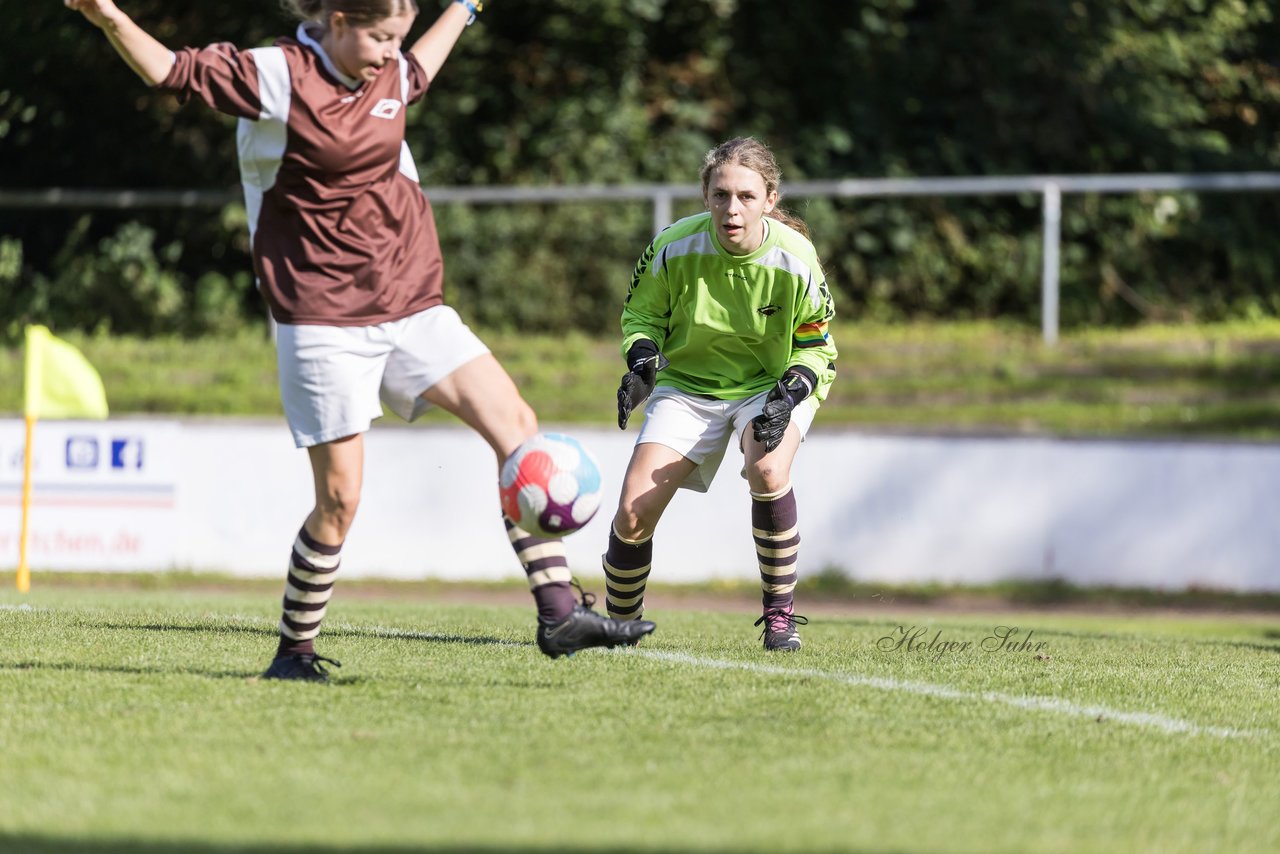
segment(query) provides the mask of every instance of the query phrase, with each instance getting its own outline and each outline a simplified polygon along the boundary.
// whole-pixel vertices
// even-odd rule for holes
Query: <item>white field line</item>
[[[1083,705],[1057,698],[1015,695],[992,691],[973,692],[937,684],[822,670],[771,666],[752,663],[699,657],[686,654],[651,650],[637,650],[638,654],[654,659],[717,670],[738,670],[760,674],[793,677],[807,677],[891,692],[906,693],[947,700],[974,701],[1005,705],[1033,711],[1046,711],[1070,716],[1122,723],[1171,734],[1202,735],[1220,739],[1249,738],[1266,735],[1268,731],[1250,731],[1224,727],[1204,726],[1187,721],[1155,713],[1124,711],[1096,705]]]
[[[937,684],[812,669],[783,667],[701,657],[680,653],[641,649],[626,651],[620,654],[635,654],[653,659],[717,670],[735,670],[768,675],[812,678],[886,691],[913,694],[947,700],[976,701],[1005,705],[1033,711],[1047,711],[1069,716],[1117,722],[1171,734],[1203,735],[1219,739],[1250,738],[1268,735],[1268,731],[1246,730],[1202,725],[1155,713],[1124,711],[1096,705],[1082,705],[1058,698],[1015,695],[992,691],[974,692]],[[336,623],[331,628],[391,638],[445,641],[458,640],[459,636],[372,625]],[[222,617],[230,621],[275,626],[273,619],[237,614]],[[0,604],[0,610],[31,612],[52,610],[24,605]],[[496,642],[501,645],[525,646],[518,642]]]
[[[1173,734],[1203,735],[1221,739],[1248,738],[1265,735],[1266,731],[1253,731],[1201,725],[1156,713],[1129,712],[1098,705],[1082,705],[1058,698],[1015,695],[992,691],[973,692],[937,684],[812,669],[800,669],[699,657],[686,654],[651,650],[627,650],[620,654],[634,653],[654,659],[720,670],[739,670],[770,675],[802,676],[887,691],[908,693],[948,700],[981,701],[1034,711],[1047,711],[1069,716],[1116,722]],[[335,628],[396,638],[436,640],[454,640],[455,636],[368,625],[339,624]],[[515,641],[503,645],[524,646]]]

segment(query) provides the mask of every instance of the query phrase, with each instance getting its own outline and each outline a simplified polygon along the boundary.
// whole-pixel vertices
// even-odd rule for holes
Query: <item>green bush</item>
[[[463,38],[424,102],[411,110],[408,140],[428,185],[693,182],[705,148],[729,136],[754,133],[774,145],[788,178],[1280,171],[1280,29],[1266,0],[1079,0],[1075,2],[868,0],[862,3],[779,4],[770,0],[533,0],[493,6]],[[149,93],[81,17],[52,2],[0,19],[0,187],[228,187],[237,179],[234,123],[204,108]],[[242,207],[235,205],[215,216],[95,212],[88,223],[60,212],[0,212],[4,272],[15,291],[3,297],[5,316],[142,332],[217,329],[264,315],[251,281]],[[1066,197],[1063,202],[1062,323],[1124,325],[1142,320],[1244,318],[1280,314],[1277,194],[1155,194]],[[843,314],[876,318],[1008,318],[1031,325],[1039,319],[1040,199],[1031,197],[788,201],[810,220]],[[438,206],[451,300],[486,325],[562,331],[613,324],[625,277],[651,231],[644,204]],[[255,47],[293,29],[273,4],[250,0],[177,7],[159,0],[130,0],[127,11],[171,47],[222,40]]]

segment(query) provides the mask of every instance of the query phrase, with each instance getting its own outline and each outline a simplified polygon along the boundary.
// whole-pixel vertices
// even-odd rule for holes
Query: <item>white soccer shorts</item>
[[[439,305],[402,319],[371,326],[347,327],[278,324],[277,349],[281,394],[286,417],[297,447],[309,447],[367,431],[373,420],[382,415],[382,403],[402,418],[410,422],[431,407],[420,395],[462,365],[490,351],[450,306]]]
[[[657,443],[675,450],[697,466],[680,487],[699,492],[708,491],[731,440],[735,438],[738,449],[742,449],[744,431],[750,429],[751,420],[761,414],[767,398],[767,391],[748,398],[733,400],[720,400],[694,395],[668,386],[659,386],[651,395],[645,408],[645,419],[636,443]],[[796,425],[803,441],[816,413],[817,400],[808,398],[792,410],[791,423]]]

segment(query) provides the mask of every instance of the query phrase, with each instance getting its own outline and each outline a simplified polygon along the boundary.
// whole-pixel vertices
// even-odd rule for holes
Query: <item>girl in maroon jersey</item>
[[[536,417],[496,358],[443,300],[443,266],[433,215],[404,137],[406,107],[422,98],[461,34],[481,9],[481,0],[455,0],[409,48],[403,48],[418,11],[415,0],[285,0],[301,22],[295,34],[267,47],[242,50],[225,43],[172,51],[150,36],[109,0],[63,0],[99,28],[128,65],[149,85],[238,117],[237,143],[257,281],[276,323],[281,395],[296,445],[308,449],[314,479],[315,505],[295,537],[284,598],[279,647],[265,677],[325,681],[326,671],[314,647],[362,488],[363,434],[386,406],[409,421],[434,404],[452,413],[483,436],[501,461],[538,430]],[[654,629],[653,623],[616,622],[575,601],[562,542],[535,537],[507,522],[508,536],[529,580],[538,610],[537,640],[542,651],[554,657],[583,648],[633,642]]]

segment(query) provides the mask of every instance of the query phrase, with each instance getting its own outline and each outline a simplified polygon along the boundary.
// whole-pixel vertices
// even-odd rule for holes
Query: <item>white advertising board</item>
[[[88,422],[40,421],[35,425],[31,474],[31,502],[28,519],[28,560],[33,569],[54,568],[73,570],[165,570],[173,565],[179,512],[176,487],[180,428],[176,423],[145,421]],[[20,421],[0,421],[0,506],[5,510],[0,526],[0,554],[13,566],[18,562],[24,465],[25,425]]]
[[[801,572],[833,568],[865,581],[985,583],[1007,579],[1061,579],[1078,585],[1280,591],[1280,445],[1260,443],[1079,441],[1038,438],[956,438],[876,435],[815,429],[798,454],[792,475],[801,512]],[[294,534],[313,505],[307,453],[294,448],[284,423],[120,421],[39,425],[31,547],[32,569],[183,569],[283,578]],[[464,429],[377,425],[366,437],[364,496],[343,553],[343,577],[493,579],[521,577],[498,512],[496,460],[481,438]],[[655,536],[653,580],[674,582],[758,578],[750,524],[750,501],[737,453],[730,451],[709,494],[677,493]],[[604,429],[567,428],[593,450],[602,467],[603,509],[587,527],[565,540],[571,567],[591,588],[600,589],[600,559],[635,433]],[[11,511],[0,529],[0,552],[16,565],[22,422],[0,422],[1,499]]]

